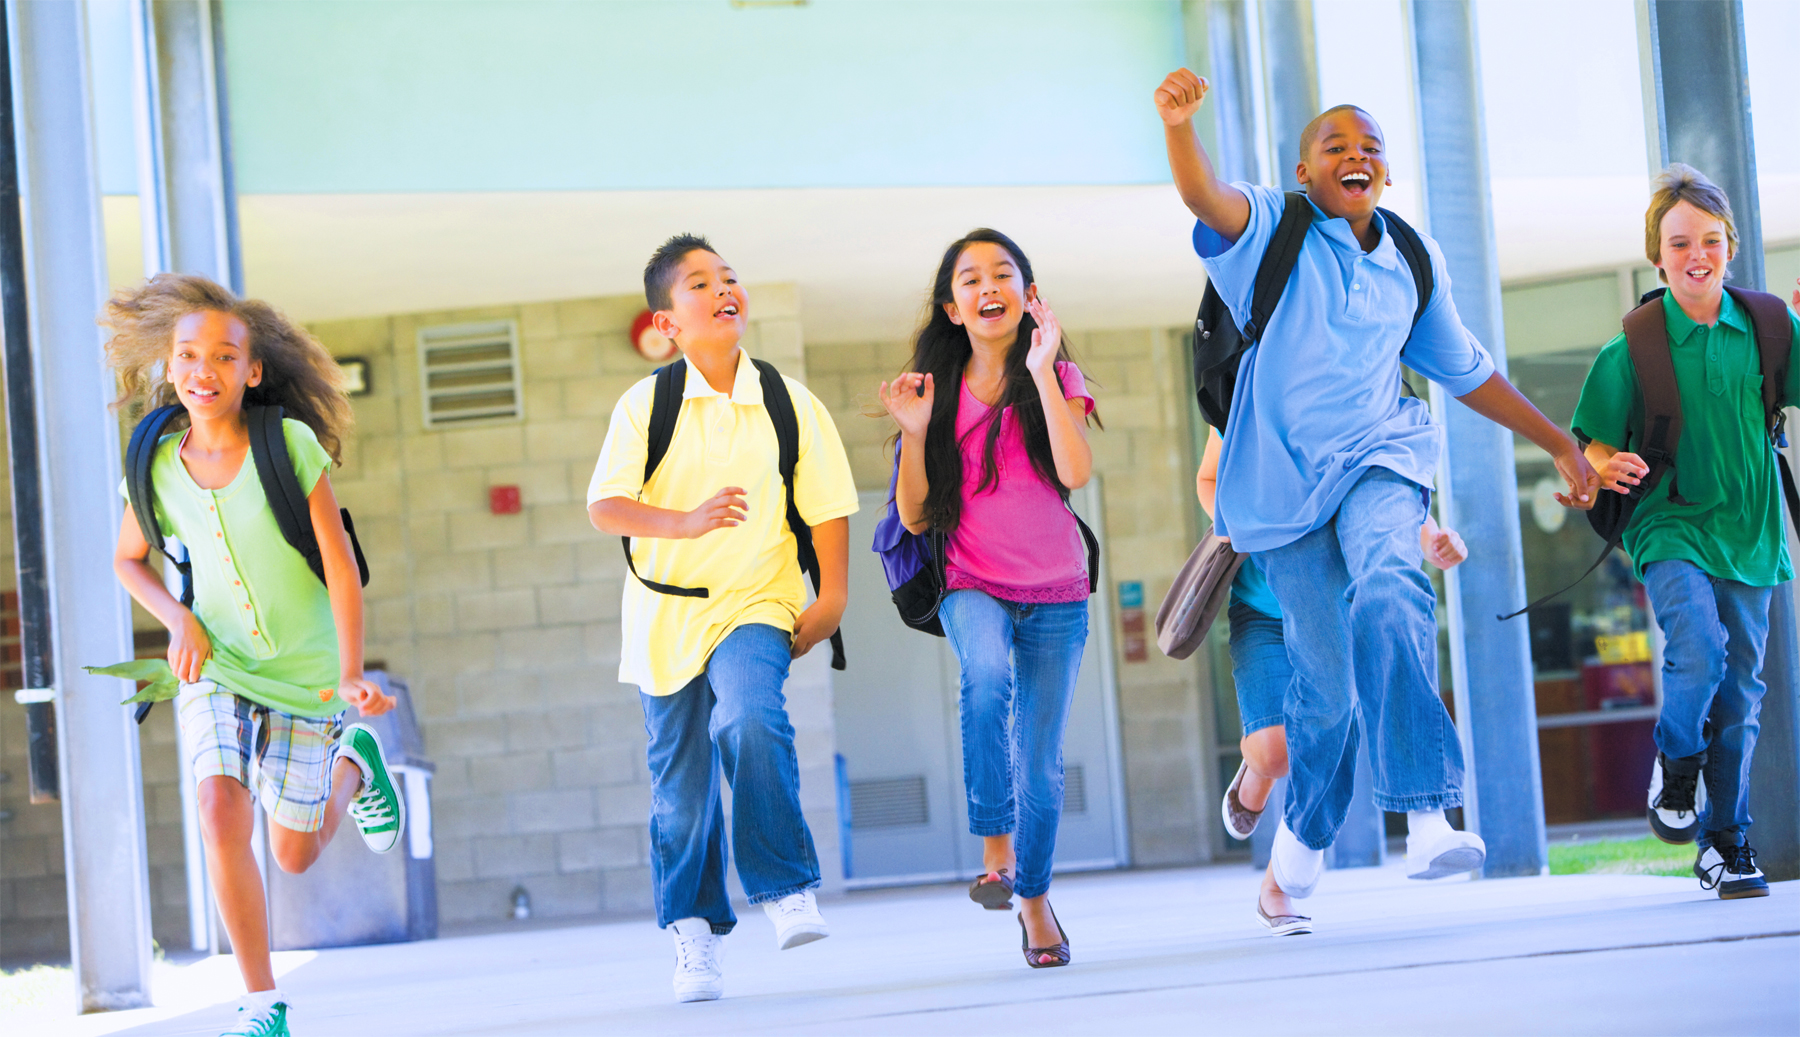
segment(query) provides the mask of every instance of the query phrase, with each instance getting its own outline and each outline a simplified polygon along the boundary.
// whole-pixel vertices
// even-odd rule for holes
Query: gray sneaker
[[[390,774],[377,736],[371,728],[360,723],[348,725],[339,741],[339,753],[356,764],[363,777],[363,789],[350,803],[349,812],[370,849],[377,853],[387,853],[396,846],[405,827],[405,803]]]

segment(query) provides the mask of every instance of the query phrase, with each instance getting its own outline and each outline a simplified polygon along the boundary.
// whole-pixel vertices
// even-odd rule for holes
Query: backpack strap
[[[1382,208],[1380,212],[1398,250],[1407,263],[1415,283],[1417,302],[1411,325],[1416,328],[1435,291],[1435,276],[1428,251],[1420,235],[1404,220],[1390,210]]]
[[[1283,212],[1260,261],[1253,285],[1250,317],[1240,331],[1244,343],[1256,343],[1266,329],[1291,277],[1300,255],[1306,234],[1312,224],[1312,207],[1303,192],[1286,192]]]
[[[683,358],[656,371],[646,445],[647,449],[643,481],[645,485],[665,457],[678,421],[686,381],[687,361]],[[656,592],[679,597],[709,598],[707,588],[685,588],[646,579],[636,571],[629,536],[622,536],[621,540],[629,571],[645,587]]]
[[[1792,324],[1787,304],[1777,295],[1727,286],[1726,290],[1749,315],[1758,351],[1763,378],[1762,389],[1766,428],[1772,440],[1780,438],[1784,422],[1783,408],[1789,403],[1785,398],[1793,340]]]
[[[278,406],[252,406],[245,409],[247,429],[259,481],[285,540],[299,552],[322,583],[326,582],[323,560],[312,519],[309,493],[299,483],[287,445],[283,426],[284,410]],[[339,509],[359,570],[360,585],[367,586],[369,571],[347,509]]]
[[[786,489],[786,519],[796,541],[799,566],[811,579],[816,593],[820,590],[821,573],[811,529],[797,509],[795,490],[795,472],[797,467],[799,444],[798,420],[791,396],[779,371],[769,362],[751,359],[759,373],[765,408],[774,426],[778,442],[779,469]],[[831,635],[832,669],[846,669],[846,661],[840,629]]]
[[[194,600],[191,560],[177,558],[168,550],[155,515],[155,495],[152,473],[155,456],[162,435],[170,420],[186,412],[180,404],[170,404],[155,409],[145,416],[134,429],[129,441],[126,454],[126,486],[128,499],[146,543],[169,559],[177,568],[181,576],[180,602],[183,606],[191,608]]]
[[[1622,319],[1632,365],[1638,379],[1645,410],[1645,425],[1642,443],[1638,452],[1650,469],[1642,483],[1645,497],[1675,465],[1678,446],[1684,425],[1679,389],[1669,343],[1663,304],[1659,298],[1636,307]],[[1669,499],[1678,505],[1690,504],[1679,494],[1676,475],[1670,474]]]

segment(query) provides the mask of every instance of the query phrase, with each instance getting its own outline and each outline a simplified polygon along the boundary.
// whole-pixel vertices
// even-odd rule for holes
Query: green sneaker
[[[339,741],[339,752],[356,764],[363,777],[364,788],[350,803],[349,812],[360,830],[365,843],[376,853],[387,853],[396,846],[405,827],[405,803],[390,774],[377,736],[371,728],[362,724],[353,724],[346,727]]]
[[[232,1027],[222,1032],[221,1037],[292,1037],[287,1020],[288,1005],[284,1002],[278,1002],[266,1008],[257,1009],[241,1006],[237,1009],[238,1017]]]

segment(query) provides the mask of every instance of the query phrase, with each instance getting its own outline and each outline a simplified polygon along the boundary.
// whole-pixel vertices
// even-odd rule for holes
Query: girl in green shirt
[[[203,839],[214,895],[249,993],[229,1034],[287,1035],[287,1003],[273,982],[263,884],[250,846],[255,808],[266,811],[271,855],[284,871],[299,873],[316,861],[348,812],[376,852],[391,851],[404,827],[404,809],[372,729],[339,720],[347,703],[366,716],[387,712],[395,701],[364,678],[360,573],[327,474],[352,418],[338,367],[320,343],[264,302],[242,299],[202,277],[162,274],[111,299],[101,321],[111,332],[106,351],[122,387],[116,407],[140,412],[176,402],[186,410],[187,425],[159,441],[150,472],[157,523],[163,535],[177,538],[190,549],[194,607],[179,602],[148,562],[150,547],[128,503],[120,531],[114,568],[127,591],[169,629],[168,665],[182,686],[177,700],[182,750],[192,759]],[[282,406],[283,433],[299,484],[305,490],[323,564],[323,582],[281,534],[251,457],[245,406]]]

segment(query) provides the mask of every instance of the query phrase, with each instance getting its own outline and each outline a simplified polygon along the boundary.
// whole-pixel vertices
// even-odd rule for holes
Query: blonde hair
[[[325,348],[307,332],[264,301],[240,298],[215,282],[200,276],[162,273],[131,289],[120,291],[109,300],[99,323],[110,331],[105,352],[119,382],[120,394],[111,406],[134,420],[155,407],[178,402],[177,394],[165,376],[172,353],[175,324],[190,313],[211,311],[228,315],[242,322],[248,331],[250,359],[262,362],[262,382],[245,391],[244,406],[282,406],[286,416],[306,423],[335,462],[341,462],[342,441],[353,422],[353,412],[343,390],[344,374]]]
[[[1729,200],[1725,192],[1695,168],[1682,163],[1673,163],[1653,180],[1653,194],[1646,215],[1646,255],[1652,264],[1658,266],[1659,277],[1666,283],[1668,277],[1660,270],[1662,237],[1661,226],[1664,218],[1678,204],[1684,201],[1703,213],[1721,221],[1724,226],[1728,244],[1728,256],[1735,256],[1739,243]]]

